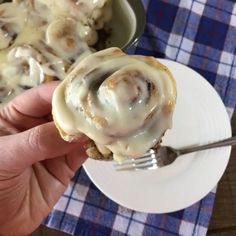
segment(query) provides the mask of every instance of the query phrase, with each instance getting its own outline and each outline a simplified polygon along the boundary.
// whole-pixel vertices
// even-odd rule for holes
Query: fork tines
[[[117,171],[126,170],[135,170],[148,169],[152,167],[154,167],[157,162],[156,158],[155,157],[155,153],[153,152],[151,153],[149,153],[141,157],[133,158],[125,160],[120,163],[115,163],[114,166]]]

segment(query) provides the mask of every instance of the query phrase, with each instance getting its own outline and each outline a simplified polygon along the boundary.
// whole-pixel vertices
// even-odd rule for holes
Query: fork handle
[[[236,145],[236,136],[233,137],[219,141],[205,145],[193,147],[187,148],[176,150],[177,154],[180,155],[181,155],[197,151],[209,149],[219,147],[228,146],[232,146]]]

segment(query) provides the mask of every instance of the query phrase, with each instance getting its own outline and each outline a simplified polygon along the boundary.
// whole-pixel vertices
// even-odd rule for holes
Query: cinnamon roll
[[[80,26],[82,25],[81,24],[73,19],[74,18],[62,18],[52,21],[48,26],[46,30],[45,37],[46,35],[46,44],[53,50],[56,55],[64,60],[69,63],[72,64],[71,62],[76,60],[78,56],[82,54],[86,51],[90,50],[88,46],[85,42],[81,37],[81,30],[83,30]]]
[[[78,23],[77,30],[82,40],[86,42],[90,47],[96,44],[98,40],[98,35],[97,31],[103,29],[104,25],[111,19],[112,13],[111,0],[59,0],[15,0],[18,4],[22,4],[28,7],[33,11],[37,12],[40,17],[43,18],[45,22],[50,23],[58,19],[63,19],[67,17],[74,19],[74,21]],[[58,22],[52,26],[58,28]]]
[[[17,4],[9,3],[5,3],[0,5],[0,50],[9,47],[17,36],[22,30],[25,24],[25,20],[27,17],[27,12],[24,8],[20,7],[17,6]]]
[[[1,60],[0,69],[0,104],[5,103],[13,98],[25,90],[53,80],[54,80],[56,74],[54,70],[51,68],[49,63],[45,57],[39,52],[31,46],[27,45],[24,46],[14,47],[6,53],[0,53],[0,62]]]
[[[109,159],[113,158],[119,160],[129,157],[137,157],[142,155],[151,148],[157,146],[166,130],[171,128],[172,116],[176,100],[176,86],[175,81],[170,71],[163,65],[154,58],[150,57],[134,55],[128,55],[117,48],[110,48],[90,55],[86,57],[76,65],[54,92],[52,104],[54,121],[63,139],[70,142],[74,140],[83,133],[88,136],[91,140],[88,146],[87,153],[90,157],[97,159]]]
[[[43,6],[49,9],[53,17],[60,15],[62,16],[69,15],[82,22],[82,23],[91,27],[94,29],[99,29],[103,28],[104,24],[108,22],[111,18],[112,13],[111,4],[111,0],[95,0],[97,1],[91,0],[59,0],[61,1],[55,0],[15,0],[21,2],[27,2],[29,6],[30,4],[34,9],[38,9]]]

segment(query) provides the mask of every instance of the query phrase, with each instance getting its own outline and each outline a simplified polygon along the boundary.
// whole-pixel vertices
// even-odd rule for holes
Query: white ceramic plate
[[[164,213],[176,211],[187,207],[195,203],[209,193],[216,185],[226,168],[230,155],[231,147],[224,147],[222,148],[212,149],[186,155],[181,157],[175,162],[169,166],[155,170],[143,171],[130,171],[116,172],[113,167],[113,163],[109,162],[97,161],[90,159],[85,162],[84,168],[88,175],[96,186],[106,195],[111,199],[121,205],[134,210],[151,213]],[[187,146],[204,144],[226,138],[231,137],[231,128],[227,112],[219,96],[209,83],[201,76],[191,69],[183,65],[169,60],[161,59],[162,63],[169,67],[177,81],[177,102],[173,119],[173,128],[165,133],[163,144],[172,146],[177,148]]]

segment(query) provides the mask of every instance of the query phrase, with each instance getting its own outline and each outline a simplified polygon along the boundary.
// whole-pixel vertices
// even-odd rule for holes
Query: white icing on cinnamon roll
[[[54,79],[55,73],[46,59],[43,55],[31,46],[23,46],[12,48],[9,52],[1,53],[0,56],[0,89],[6,93],[7,91],[7,94],[0,96],[0,103],[6,102],[8,101],[25,90],[30,88],[35,87],[43,83],[50,81]]]
[[[111,48],[93,54],[88,56],[80,62],[59,86],[54,93],[53,100],[53,116],[56,124],[65,140],[71,141],[82,133],[86,134],[90,139],[94,140],[98,150],[101,153],[113,153],[114,159],[119,159],[123,157],[136,157],[143,154],[158,143],[166,130],[171,127],[171,120],[176,98],[176,86],[173,77],[166,67],[151,57],[127,55],[117,48]]]
[[[4,49],[11,45],[16,37],[21,32],[23,28],[25,23],[25,19],[27,18],[27,11],[23,7],[19,7],[17,4],[9,3],[5,3],[0,5],[0,49]]]
[[[70,17],[74,19],[78,24],[77,29],[79,29],[79,34],[82,39],[90,46],[94,45],[98,39],[97,31],[103,28],[105,23],[106,23],[111,19],[112,11],[111,4],[111,0],[59,0],[61,1],[55,0],[17,0],[15,1],[31,8],[31,11],[37,12],[44,20],[46,22],[52,22],[59,18],[63,19],[66,17]],[[56,27],[58,28],[58,22]]]
[[[80,28],[80,23],[71,18],[61,18],[51,22],[46,30],[46,44],[54,50],[56,54],[57,55],[61,58],[67,61],[69,60],[73,60],[75,61],[78,56],[82,54],[85,50],[89,50],[87,44],[81,39],[80,35],[81,27]]]

